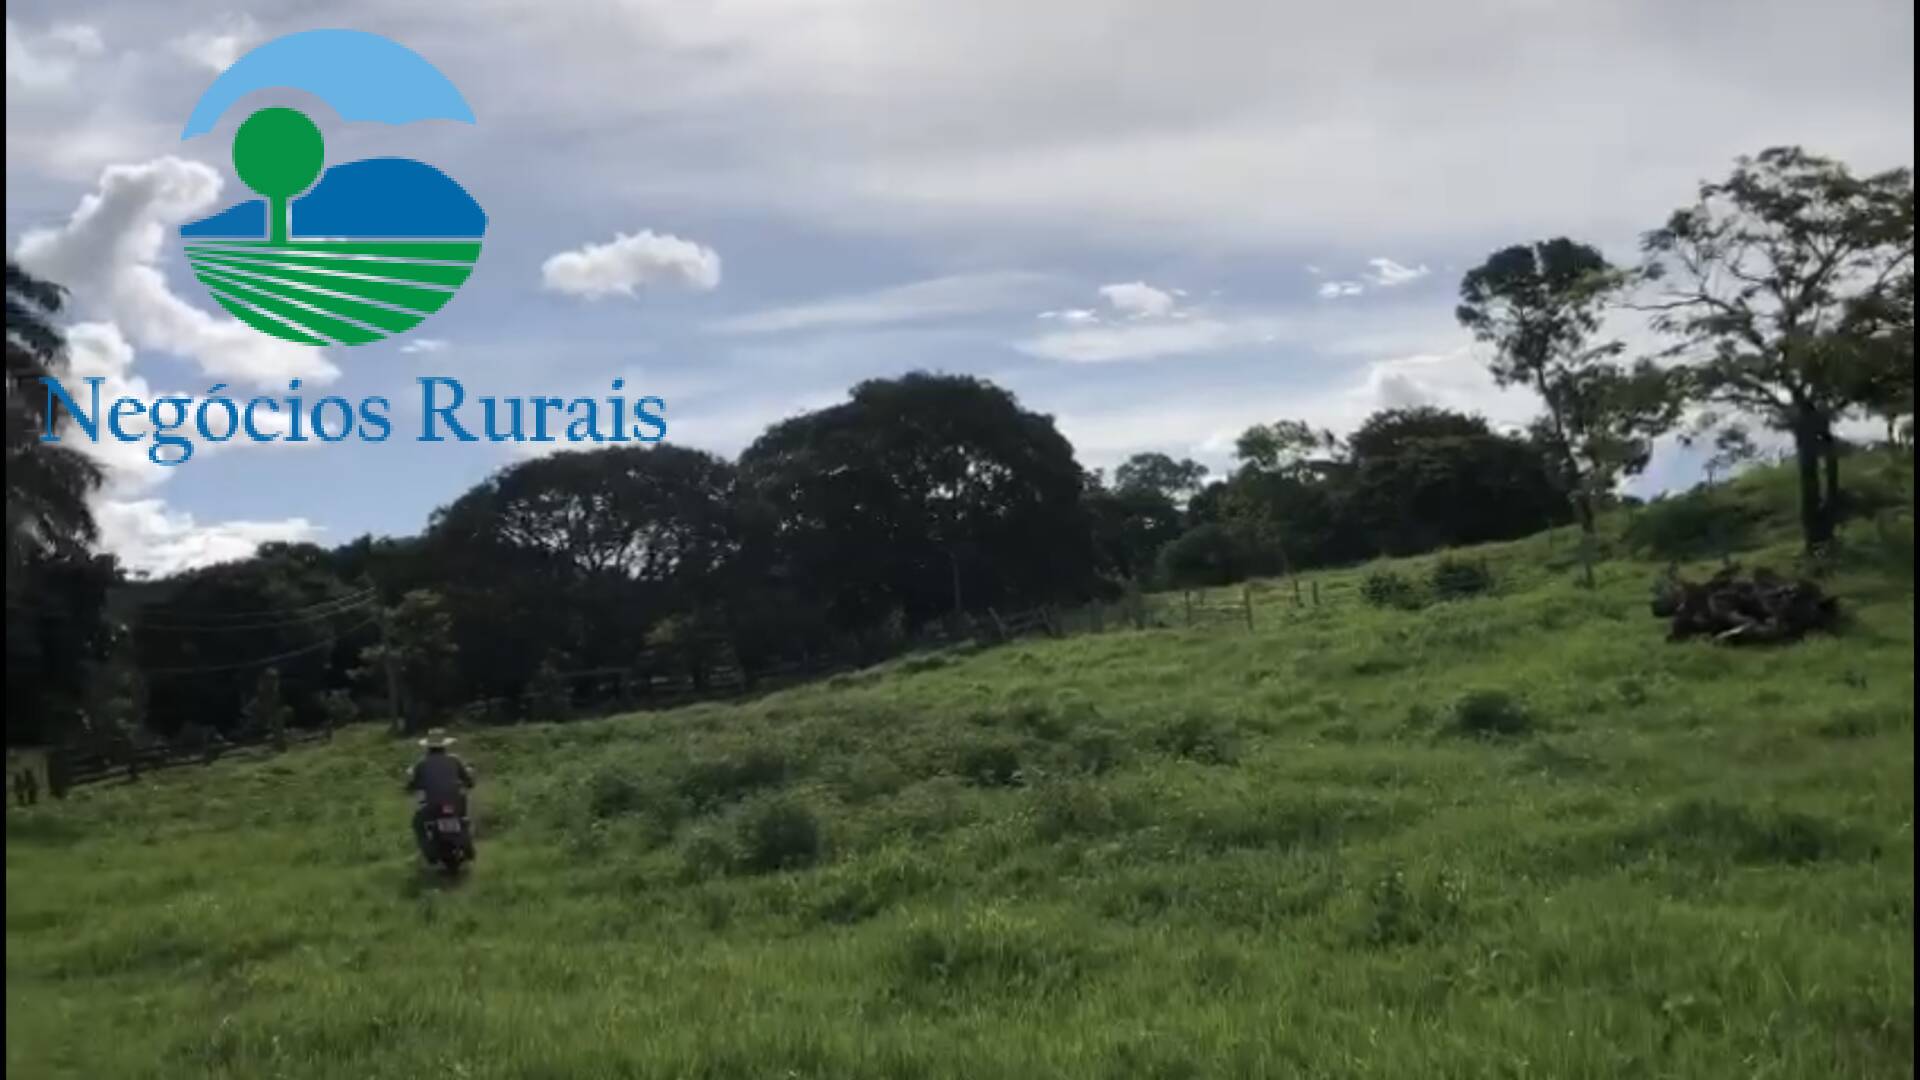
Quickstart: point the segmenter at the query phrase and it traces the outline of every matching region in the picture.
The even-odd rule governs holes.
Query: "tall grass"
[[[1846,634],[1767,651],[1666,643],[1645,602],[1658,562],[1602,562],[1595,591],[1575,587],[1578,555],[1564,535],[1478,549],[1499,590],[1411,611],[1359,602],[1367,567],[1322,579],[1329,604],[1293,608],[1288,585],[1256,582],[1257,623],[1117,632],[907,661],[735,706],[468,733],[483,857],[469,880],[450,886],[413,869],[396,777],[407,748],[362,730],[321,749],[102,786],[7,817],[8,1072],[31,1077],[1695,1077],[1900,1077],[1913,1070],[1913,635],[1911,582],[1874,561],[1840,562],[1828,582],[1853,613]],[[1742,557],[1785,563],[1795,546],[1779,529]],[[1413,582],[1430,580],[1435,558],[1385,565]]]

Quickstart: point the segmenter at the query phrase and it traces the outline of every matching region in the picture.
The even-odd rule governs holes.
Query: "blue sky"
[[[386,393],[408,418],[417,375],[454,375],[476,394],[603,394],[613,379],[666,399],[671,441],[733,455],[771,420],[837,400],[856,380],[922,368],[986,375],[1054,417],[1092,467],[1153,448],[1227,467],[1231,436],[1249,423],[1295,416],[1341,430],[1378,407],[1431,402],[1524,422],[1533,403],[1495,391],[1450,310],[1460,272],[1501,244],[1567,233],[1630,259],[1633,239],[1741,153],[1793,141],[1870,170],[1913,162],[1913,5],[1889,0],[1727,3],[1274,4],[1263,0],[913,3],[878,0],[769,0],[329,5],[322,22],[304,4],[8,3],[7,248],[72,285],[75,367],[145,393],[284,388],[292,374],[350,398]],[[322,124],[331,162],[391,153],[424,159],[459,179],[491,215],[476,275],[448,307],[403,339],[315,353],[232,325],[185,270],[176,226],[244,198],[226,155],[233,127],[254,107],[296,104]],[[415,532],[432,509],[527,449],[394,441],[372,445],[225,448],[163,471],[133,452],[106,451],[114,480],[98,505],[107,544],[135,566],[161,571],[242,554],[262,539]],[[298,91],[252,94],[211,133],[182,143],[179,128],[214,74],[260,40],[324,25],[374,31],[417,49],[461,87],[478,124],[348,125]],[[1639,486],[1686,483],[1694,463],[1668,448]]]

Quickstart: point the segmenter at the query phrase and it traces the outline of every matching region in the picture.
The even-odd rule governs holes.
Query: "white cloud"
[[[1361,295],[1365,290],[1365,286],[1359,282],[1353,281],[1330,281],[1322,284],[1317,291],[1317,295],[1324,299],[1333,299]]]
[[[1283,327],[1277,321],[1259,317],[1224,319],[1201,316],[1173,322],[1130,322],[1120,325],[1097,325],[1045,334],[1014,342],[1015,350],[1044,359],[1075,363],[1095,363],[1136,360],[1201,353],[1276,340]]]
[[[1023,271],[998,271],[951,275],[888,288],[755,312],[718,322],[712,328],[725,333],[770,333],[831,327],[884,325],[1016,307],[1028,301],[1035,290],[1054,280],[1046,275]]]
[[[720,283],[721,259],[712,248],[671,235],[644,230],[636,234],[617,233],[613,242],[589,243],[578,249],[559,253],[548,258],[542,266],[542,283],[548,289],[592,299],[613,295],[632,296],[640,286],[662,283],[675,283],[701,290],[711,290]]]
[[[1403,285],[1427,276],[1430,272],[1427,266],[1423,264],[1417,267],[1407,267],[1387,257],[1376,257],[1367,261],[1371,269],[1367,276],[1372,284],[1383,288]]]
[[[106,482],[90,501],[99,530],[101,548],[118,556],[126,567],[162,575],[250,554],[261,541],[313,539],[321,530],[302,517],[274,522],[233,522],[199,523],[191,514],[172,510],[154,491],[183,468],[191,468],[206,457],[246,443],[210,443],[195,439],[193,464],[166,468],[149,460],[150,440],[123,442],[102,432],[100,441],[87,440],[69,418],[62,426],[62,438],[101,466]],[[83,322],[66,327],[69,390],[82,402],[91,394],[84,380],[99,377],[102,403],[126,396],[149,402],[158,397],[145,378],[134,372],[135,350],[111,323]],[[254,422],[264,431],[285,435],[291,420],[283,414],[261,412]]]
[[[1149,285],[1142,281],[1103,285],[1097,291],[1117,312],[1132,318],[1165,317],[1174,311],[1176,302],[1174,294]]]
[[[432,354],[445,351],[451,343],[445,339],[423,337],[411,340],[400,346],[399,351],[404,354],[418,355],[423,354]]]
[[[207,376],[281,389],[295,376],[320,383],[332,381],[339,373],[322,349],[280,341],[232,319],[216,317],[175,294],[158,265],[164,245],[180,223],[202,216],[218,204],[221,177],[207,166],[168,155],[139,165],[112,165],[103,172],[94,191],[83,198],[64,226],[27,232],[16,247],[15,258],[35,274],[71,288],[77,312],[113,323],[136,347],[171,353],[193,360]]]
[[[96,58],[103,54],[105,47],[100,33],[92,25],[71,23],[55,25],[36,35],[23,30],[10,17],[5,24],[5,58],[6,80],[9,86],[29,91],[40,91],[64,89],[74,85],[81,61]]]
[[[158,498],[100,502],[94,509],[103,547],[118,554],[129,569],[161,576],[205,565],[248,557],[263,543],[311,541],[319,538],[325,530],[303,517],[266,521],[231,521],[202,524],[190,513],[170,509]]]
[[[1089,309],[1065,309],[1040,312],[1037,317],[1041,319],[1056,320],[1072,324],[1084,324],[1097,322],[1100,318],[1096,311]]]
[[[193,64],[215,73],[223,72],[262,39],[260,28],[252,17],[243,13],[223,19],[218,25],[176,37],[168,44],[175,54]]]

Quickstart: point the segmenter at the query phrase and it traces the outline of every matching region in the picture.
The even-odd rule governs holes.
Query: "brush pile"
[[[1788,580],[1763,567],[1743,577],[1738,567],[1728,566],[1703,583],[1686,581],[1673,570],[1653,588],[1652,615],[1669,620],[1669,641],[1705,636],[1730,644],[1755,644],[1794,641],[1811,631],[1830,629],[1838,615],[1838,601],[1808,579]]]

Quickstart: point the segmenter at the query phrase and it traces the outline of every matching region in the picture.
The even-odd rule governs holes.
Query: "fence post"
[[[1243,601],[1247,628],[1251,634],[1254,629],[1254,618],[1250,584],[1243,584]]]
[[[1290,574],[1296,608],[1304,606],[1299,577],[1297,574]]]
[[[1183,590],[1183,596],[1185,607],[1186,623],[1190,628],[1193,624],[1193,602],[1191,590]]]
[[[1311,583],[1312,604],[1316,607],[1320,605],[1320,593],[1318,581],[1315,578]]]

